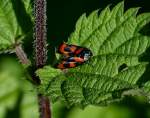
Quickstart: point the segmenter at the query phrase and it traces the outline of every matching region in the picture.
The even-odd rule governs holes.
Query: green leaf
[[[141,82],[148,82],[142,79],[147,69],[148,62],[141,62],[143,55],[149,55],[145,52],[150,48],[150,37],[145,35],[140,34],[140,30],[147,24],[149,23],[149,13],[145,13],[141,15],[137,15],[139,8],[131,8],[124,12],[124,2],[122,2],[117,5],[111,10],[108,6],[98,14],[99,10],[93,11],[88,17],[84,13],[78,20],[74,31],[69,38],[68,43],[77,45],[82,46],[88,48],[92,51],[93,55],[87,62],[77,67],[65,70],[64,75],[58,73],[54,76],[49,78],[48,82],[45,76],[43,80],[46,84],[39,86],[47,89],[43,89],[43,93],[51,97],[53,101],[59,100],[63,100],[68,106],[77,105],[85,106],[89,104],[102,105],[106,105],[115,102],[119,102],[124,96],[124,92],[132,90],[136,91],[144,89]]]
[[[40,88],[41,92],[46,94],[47,96],[52,95],[50,97],[53,102],[57,101],[58,100],[64,101],[65,103],[65,100],[61,89],[60,89],[62,85],[62,83],[67,79],[61,75],[62,76],[57,76],[50,81],[47,82],[47,85],[44,85],[40,86]]]
[[[44,68],[40,69],[37,70],[36,73],[40,78],[42,82],[46,80],[44,79],[49,80],[52,78],[53,78],[62,73],[63,72],[59,69],[54,69],[53,67],[49,66],[45,66]]]
[[[127,69],[117,74],[115,77],[120,79],[121,80],[125,81],[133,85],[137,85],[136,84],[140,78],[141,76],[142,75],[143,75],[146,70],[147,64],[148,63],[142,63],[135,66],[131,67],[130,67]]]
[[[136,29],[135,32],[136,32],[140,31],[143,27],[144,26],[150,22],[150,13],[142,13],[144,14],[140,14],[137,18],[137,24],[138,24]]]
[[[148,97],[148,101],[150,101],[149,98],[150,100],[150,91],[149,93],[150,89],[150,81],[148,81],[142,85],[143,94],[147,97]]]
[[[49,81],[53,81],[55,83],[56,82],[56,83],[60,83],[63,80],[63,77],[59,76],[62,75],[64,73],[60,70],[59,69],[55,69],[49,66],[46,66],[44,68],[39,69],[36,71],[36,75],[39,76],[41,80],[42,87],[39,87],[39,90],[40,92],[43,93],[43,91],[47,91],[47,89],[49,89],[50,88],[50,85],[51,83],[49,83]],[[55,84],[52,85],[53,87],[57,88],[57,85],[59,86],[59,84],[56,84],[56,87],[55,87]],[[61,77],[60,79],[62,78],[62,80],[57,80],[57,78]],[[57,99],[57,97],[56,98],[55,97],[52,97],[52,101],[53,99]],[[53,91],[52,93],[54,93],[55,94],[55,92],[53,91],[53,89],[50,90]],[[56,79],[57,81],[55,81]],[[56,92],[59,93],[59,92]],[[53,85],[54,85],[54,86]],[[57,90],[56,90],[57,91]],[[55,95],[54,95],[55,96]]]
[[[31,0],[23,0],[25,1],[17,0],[19,1],[11,0],[1,0],[0,3],[0,52],[5,52],[7,51],[12,52],[16,44],[19,44],[24,39],[27,34],[28,31],[29,33],[32,29],[32,23],[29,15],[28,15],[29,13],[32,14],[29,11],[30,1]],[[24,19],[26,19],[26,22],[24,22]],[[28,9],[28,13],[27,12]]]
[[[19,85],[20,83],[18,82],[21,82],[16,80],[21,78],[21,69],[19,65],[15,64],[9,59],[1,59],[0,64],[1,65],[0,68],[0,83],[1,83],[0,87],[2,91],[0,91],[0,106],[4,108],[13,108],[14,105],[17,100],[19,93],[20,89]]]
[[[19,116],[20,113],[20,118],[27,118],[27,116],[29,117],[32,115],[32,118],[37,118],[39,114],[38,113],[38,108],[37,104],[36,92],[34,88],[33,89],[33,85],[26,80],[25,81],[24,72],[23,74],[24,70],[23,69],[16,60],[17,59],[8,58],[4,57],[6,58],[1,58],[0,63],[0,90],[1,88],[0,95],[0,117],[2,118],[9,117],[13,117],[15,113],[16,114]],[[30,114],[28,113],[32,111],[32,114]]]
[[[27,118],[31,117],[34,118],[38,118],[39,116],[38,104],[37,97],[37,92],[33,86],[32,84],[27,81],[23,81],[24,85],[23,83],[24,87],[23,90],[23,94],[22,101],[20,107],[20,112],[21,116],[19,117],[23,118]],[[28,114],[30,113],[32,112],[32,114]]]
[[[79,83],[75,81],[71,81],[67,80],[69,81],[64,81],[62,85],[62,90],[61,90],[66,102],[68,103],[68,106],[71,106],[75,104],[76,105],[81,105],[79,104],[86,102],[83,100],[85,100],[83,95],[82,92],[82,87],[78,84]]]

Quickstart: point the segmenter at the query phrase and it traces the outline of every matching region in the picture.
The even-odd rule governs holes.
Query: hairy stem
[[[47,56],[46,39],[47,39],[46,34],[46,17],[47,19],[46,14],[46,0],[35,0],[35,7],[34,5],[35,11],[34,10],[35,18],[35,39],[34,43],[35,53],[35,61],[36,67],[37,69],[42,67],[46,64]],[[40,114],[40,118],[51,118],[51,114],[50,103],[49,98],[45,96],[41,94],[43,93],[38,93],[39,109]]]
[[[46,40],[47,36],[46,38],[46,0],[35,0],[35,39],[34,43],[35,49],[35,57],[36,67],[39,68],[43,67],[45,65],[47,58]]]
[[[23,65],[24,64],[29,64],[30,62],[27,57],[26,54],[22,48],[22,46],[20,45],[16,45],[15,48],[15,52],[17,56]]]
[[[19,60],[22,64],[29,65],[30,63],[30,61],[27,57],[27,56],[22,47],[21,44],[17,44],[15,47],[15,52]],[[32,81],[35,85],[39,85],[40,83],[40,79],[34,75],[34,73],[31,74],[32,77]]]

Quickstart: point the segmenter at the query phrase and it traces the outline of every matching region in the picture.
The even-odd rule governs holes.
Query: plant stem
[[[46,63],[47,59],[47,55],[46,40],[47,39],[46,34],[46,17],[47,19],[46,14],[46,0],[35,0],[35,7],[34,5],[35,11],[34,10],[35,18],[35,39],[34,43],[35,53],[35,59],[36,69],[43,67]],[[40,118],[51,118],[51,115],[50,102],[48,98],[49,97],[44,96],[42,93],[38,93],[39,109],[40,114]]]
[[[46,34],[46,0],[35,0],[35,39],[34,43],[35,49],[35,59],[36,67],[39,68],[43,67],[45,65],[47,58],[46,40],[47,39]]]
[[[34,43],[35,53],[35,59],[36,69],[43,67],[46,63],[47,57],[46,40],[46,0],[35,0],[35,39]],[[51,118],[51,115],[50,102],[48,97],[44,96],[40,93],[38,93],[38,100],[39,106],[40,118]],[[16,45],[15,47],[15,51],[17,56],[23,65],[24,64],[29,64],[30,62],[27,57],[26,54],[22,48],[21,45]],[[35,84],[36,82],[38,86],[40,84],[38,80],[39,80],[39,77],[34,77],[34,75],[33,74],[32,78]]]
[[[22,46],[20,45],[16,45],[15,48],[15,52],[17,56],[23,65],[24,64],[29,64],[30,62],[27,57],[26,54],[22,48]]]
[[[41,94],[38,95],[38,99],[40,107],[41,108],[39,108],[41,112],[40,117],[43,118],[50,118],[51,114],[49,98],[44,96]]]
[[[43,94],[38,94],[38,100],[40,113],[40,117],[43,118],[51,118],[51,116],[50,103],[48,97],[41,95]],[[23,65],[24,64],[29,64],[30,62],[26,55],[26,54],[22,48],[21,45],[16,45],[15,50],[15,52],[17,56]],[[32,78],[34,82],[34,84],[35,82],[37,86],[38,84],[36,79],[40,79],[36,77],[32,77]]]
[[[19,60],[22,64],[29,65],[30,63],[30,61],[27,57],[27,56],[22,47],[21,44],[16,44],[15,47],[15,53],[17,56]],[[31,83],[32,81],[35,85],[39,85],[40,83],[40,79],[35,76],[33,72],[31,76],[32,76],[32,80]],[[25,72],[27,72],[26,70]]]

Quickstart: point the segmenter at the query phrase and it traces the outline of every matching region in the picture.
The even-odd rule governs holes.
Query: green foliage
[[[32,29],[32,23],[30,18],[31,14],[31,9],[30,0],[22,0],[24,1],[18,0],[0,0],[0,51],[1,53],[6,52],[12,52],[16,44],[22,43],[20,42],[24,39]]]
[[[148,53],[150,46],[150,37],[141,33],[144,26],[150,23],[150,13],[145,13],[137,15],[139,8],[131,8],[124,12],[124,2],[121,2],[112,9],[108,6],[103,10],[99,14],[99,10],[96,10],[89,15],[83,14],[76,23],[75,31],[70,36],[67,43],[89,48],[93,53],[93,55],[88,62],[78,67],[61,71],[61,70],[48,66],[45,67],[36,71],[36,73],[40,78],[42,83],[38,88],[38,92],[42,93],[50,97],[53,102],[60,100],[66,103],[68,106],[79,105],[83,107],[90,104],[103,106],[112,103],[120,101],[127,95],[140,95],[144,96],[150,100],[150,81],[147,79],[149,75],[149,62],[144,61],[149,54]],[[0,117],[15,117],[16,114],[23,118],[29,118],[27,117],[37,118],[39,114],[38,114],[36,93],[32,85],[25,80],[25,74],[23,68],[15,61],[5,59],[0,61],[0,89],[1,87],[0,96]],[[33,22],[31,0],[0,0],[0,53],[9,52],[13,52],[16,45],[21,44],[27,38],[29,34],[32,34]]]
[[[44,86],[44,88],[42,87],[39,87],[39,92],[42,92],[43,94],[43,91],[47,91],[47,88],[48,90],[50,85],[49,81],[56,81],[58,83],[59,83],[59,81],[61,82],[63,80],[63,75],[62,71],[59,69],[55,69],[49,66],[45,66],[44,68],[40,69],[37,70],[36,73],[39,77],[40,75],[40,81],[41,79],[42,86]],[[61,80],[57,81],[57,76],[59,75],[62,79],[62,80]],[[51,92],[57,95],[57,92],[52,90],[51,91]],[[58,86],[59,85],[61,84],[58,84]],[[57,86],[57,84],[55,85]]]
[[[36,94],[35,90],[32,85],[32,84],[25,80],[23,68],[20,65],[16,60],[9,57],[9,58],[4,57],[6,58],[1,58],[0,63],[0,90],[1,88],[0,95],[0,118],[10,118],[10,117],[14,118],[16,117],[25,118],[29,117],[36,118],[38,117],[38,110]],[[32,111],[32,114],[28,114],[31,113]]]
[[[72,110],[70,114],[69,114],[67,118],[93,118],[91,117],[96,118],[102,118],[100,117],[107,118],[134,118],[132,113],[131,110],[130,110],[126,108],[121,107],[121,108],[117,106],[111,106],[104,108],[103,108],[96,106],[88,105],[90,106],[87,106],[84,110],[77,108]]]
[[[87,63],[75,68],[69,69],[63,75],[53,70],[49,67],[44,68],[42,73],[37,72],[38,76],[42,79],[42,85],[40,86],[40,90],[47,95],[50,96],[53,101],[60,99],[62,100],[70,106],[75,105],[79,105],[84,106],[88,104],[102,105],[106,105],[114,102],[122,100],[125,94],[123,93],[131,93],[126,91],[134,90],[135,91],[141,89],[144,93],[149,83],[143,84],[144,81],[142,77],[146,70],[149,62],[141,62],[139,61],[141,57],[146,51],[150,46],[150,37],[139,33],[139,32],[144,26],[150,22],[150,13],[144,13],[137,16],[138,8],[129,8],[124,14],[124,2],[122,2],[117,5],[111,10],[110,10],[109,6],[102,10],[99,16],[99,10],[94,11],[88,16],[85,14],[82,15],[77,22],[75,30],[69,38],[68,43],[77,45],[89,48],[93,52],[93,56]]]

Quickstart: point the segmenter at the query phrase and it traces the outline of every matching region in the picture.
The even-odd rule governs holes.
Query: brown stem
[[[49,98],[45,96],[44,96],[41,94],[38,95],[38,99],[40,107],[41,108],[39,108],[41,112],[40,114],[40,118],[51,118],[51,114],[50,105]]]
[[[37,69],[43,67],[46,63],[47,59],[47,55],[46,40],[47,39],[46,34],[46,0],[35,0],[35,7],[34,5],[35,11],[34,10],[35,18],[35,39],[34,43],[35,53],[35,61],[36,67]],[[48,98],[49,97],[44,96],[43,94],[39,93],[38,96],[39,106],[40,118],[51,118],[51,115],[50,102]]]
[[[38,94],[39,109],[40,111],[40,118],[51,118],[51,116],[50,103],[48,97],[41,95],[43,94]],[[22,45],[16,45],[15,50],[17,56],[23,65],[24,64],[29,64],[30,61],[28,59],[25,52],[24,51],[21,46]],[[34,77],[32,77],[33,80],[36,85],[39,85],[39,82],[36,81],[40,78]]]
[[[39,68],[43,67],[45,64],[47,59],[47,55],[46,40],[47,39],[46,34],[46,0],[35,0],[35,39],[34,43],[35,51],[35,59],[36,67]]]
[[[22,48],[22,46],[20,45],[16,45],[15,50],[15,52],[17,56],[23,65],[24,64],[29,64],[30,62],[27,57],[26,54]]]
[[[29,65],[30,63],[29,58],[28,60],[27,56],[22,47],[21,44],[16,44],[15,47],[15,52],[18,58],[22,64]],[[34,73],[31,74],[32,78],[32,82],[30,79],[30,81],[36,85],[39,85],[40,83],[40,79],[37,77],[36,77]]]
[[[39,109],[40,111],[40,118],[51,118],[51,116],[50,103],[48,97],[44,96],[41,95],[43,94],[38,94]],[[25,52],[24,51],[21,46],[22,45],[16,45],[15,50],[17,56],[23,65],[24,64],[29,64],[30,61],[28,59]],[[39,85],[39,79],[40,78],[36,77],[33,76],[32,78],[35,84],[38,85]]]

